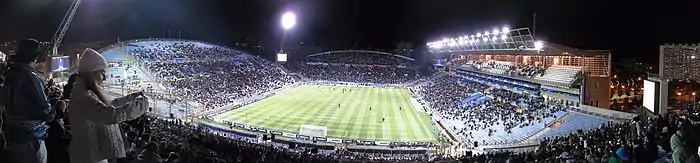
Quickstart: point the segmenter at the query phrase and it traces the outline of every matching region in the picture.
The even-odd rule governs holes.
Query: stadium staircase
[[[294,76],[295,80],[298,79],[300,79],[296,81],[310,81],[308,80],[310,79],[305,76],[299,73],[290,73],[288,74]]]
[[[536,142],[538,138],[539,138],[543,135],[547,133],[552,129],[550,126],[555,123],[559,122],[570,114],[568,111],[564,116],[559,117],[553,121],[545,125],[546,127],[534,134],[529,137],[528,137],[522,142]]]

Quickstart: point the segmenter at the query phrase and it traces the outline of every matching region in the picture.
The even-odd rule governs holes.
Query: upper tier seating
[[[578,73],[581,72],[582,67],[572,66],[566,66],[552,65],[545,71],[544,75],[540,76],[536,76],[535,79],[551,82],[558,85],[565,86],[569,85],[570,84],[575,80],[576,80]]]

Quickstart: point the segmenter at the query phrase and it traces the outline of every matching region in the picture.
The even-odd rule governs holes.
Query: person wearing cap
[[[36,63],[42,52],[40,43],[36,40],[27,38],[20,42],[17,53],[9,59],[9,69],[7,73],[4,92],[2,92],[6,115],[4,123],[2,127],[5,133],[4,137],[7,141],[9,148],[5,150],[9,160],[2,160],[15,163],[47,163],[47,155],[44,141],[47,135],[48,126],[46,124],[53,116],[53,111],[46,94],[45,89],[45,82],[41,76],[35,72]]]
[[[122,136],[118,124],[119,123],[135,119],[145,114],[148,109],[148,102],[142,92],[135,93],[110,101],[101,86],[106,77],[105,73],[108,66],[104,57],[93,49],[86,49],[79,60],[78,75],[70,96],[69,114],[73,137],[69,146],[69,150],[71,162],[76,163],[106,163],[110,159],[125,157],[125,150]]]

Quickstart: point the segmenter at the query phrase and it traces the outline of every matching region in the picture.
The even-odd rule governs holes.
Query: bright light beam
[[[286,13],[282,15],[281,24],[284,30],[288,30],[292,28],[296,25],[296,15],[294,13],[290,12],[286,12]]]

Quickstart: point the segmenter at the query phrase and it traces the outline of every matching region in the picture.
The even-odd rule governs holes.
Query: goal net
[[[328,130],[326,126],[322,126],[310,125],[302,124],[299,131],[299,135],[311,136],[314,137],[326,137],[327,133],[327,129]]]

